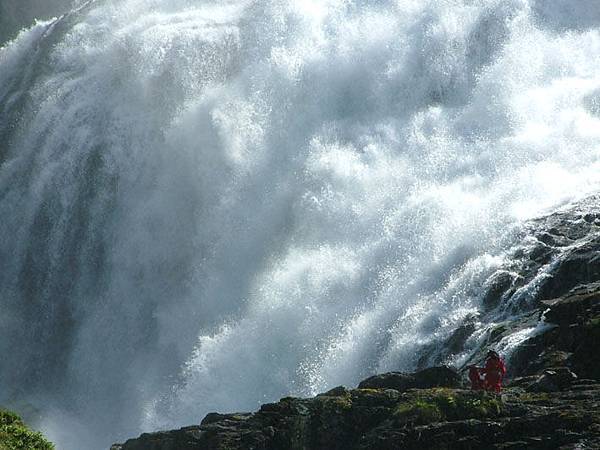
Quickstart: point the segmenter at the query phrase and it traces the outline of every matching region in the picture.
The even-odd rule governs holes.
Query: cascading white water
[[[57,20],[37,24],[0,50],[0,356],[0,404],[37,412],[41,426],[62,449],[98,449],[143,431],[196,423],[209,411],[250,410],[286,394],[308,395],[342,383],[350,385],[376,371],[413,368],[422,347],[451,332],[465,316],[479,308],[482,282],[501,264],[518,224],[559,204],[600,190],[600,10],[596,0],[443,0],[238,0],[96,0]]]

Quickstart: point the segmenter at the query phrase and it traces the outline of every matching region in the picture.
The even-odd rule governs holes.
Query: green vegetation
[[[396,407],[394,414],[396,420],[403,424],[413,424],[422,425],[442,421],[449,421],[467,419],[480,419],[499,416],[503,411],[503,403],[497,396],[483,392],[458,392],[451,389],[437,388],[418,391]]]
[[[429,399],[417,399],[407,403],[403,403],[398,406],[394,412],[394,415],[397,420],[402,423],[409,423],[419,425],[423,425],[443,420],[443,415],[440,409],[439,405]]]
[[[543,404],[551,401],[550,394],[543,392],[524,392],[519,394],[518,399],[523,402],[528,403],[539,403]]]
[[[0,410],[0,450],[54,450],[53,444],[46,440],[41,433],[30,430],[23,422],[20,417],[13,413],[5,410]]]
[[[331,397],[326,397],[320,398],[323,410],[327,412],[334,412],[338,413],[343,411],[348,410],[352,407],[352,399],[349,393],[341,396]]]
[[[384,389],[368,388],[357,388],[359,389],[355,389],[354,391],[359,394],[380,394],[383,390]]]

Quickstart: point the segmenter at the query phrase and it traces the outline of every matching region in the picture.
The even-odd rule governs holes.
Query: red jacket
[[[506,368],[504,362],[499,358],[491,358],[491,357],[487,359],[485,367],[483,371],[485,374],[487,380],[495,379],[501,381],[504,376],[506,372]]]

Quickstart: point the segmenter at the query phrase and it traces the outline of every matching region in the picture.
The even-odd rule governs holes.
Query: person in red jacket
[[[471,383],[471,390],[483,390],[485,386],[484,381],[481,377],[481,369],[474,365],[470,365],[469,368],[468,376]]]
[[[497,352],[490,350],[487,354],[487,358],[485,366],[482,370],[485,378],[485,389],[489,391],[493,391],[497,393],[501,393],[502,384],[502,380],[506,372],[506,368],[504,363]]]

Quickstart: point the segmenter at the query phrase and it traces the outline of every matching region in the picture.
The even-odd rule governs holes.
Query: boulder
[[[461,324],[450,336],[443,345],[447,352],[451,354],[459,353],[464,347],[467,340],[476,330],[477,316],[471,314],[466,317]]]
[[[527,387],[527,391],[532,392],[554,392],[566,389],[579,377],[566,367],[560,367],[558,368],[548,369],[531,384]]]
[[[502,270],[497,272],[488,280],[483,288],[485,292],[482,301],[485,308],[492,308],[497,306],[502,297],[509,295],[518,277],[509,271]]]
[[[417,388],[422,389],[437,387],[459,388],[461,384],[461,380],[457,371],[447,366],[437,366],[435,367],[427,368],[413,374],[417,382]]]
[[[413,375],[401,372],[387,372],[389,373],[380,374],[372,376],[360,382],[358,386],[359,389],[394,389],[398,391],[403,391],[416,387],[416,381]]]
[[[549,299],[566,294],[572,289],[581,284],[590,284],[600,281],[600,239],[596,238],[585,244],[572,250],[566,255],[561,257],[561,261],[550,275],[541,285],[538,292],[538,299]]]
[[[578,286],[562,297],[542,301],[542,305],[550,309],[544,313],[547,322],[561,325],[581,323],[584,320],[585,316],[595,312],[600,312],[600,282],[597,282]]]
[[[460,377],[457,371],[447,366],[438,366],[425,369],[414,373],[392,372],[376,375],[366,379],[361,382],[358,387],[360,389],[394,389],[402,392],[411,389],[423,389],[437,387],[444,387],[455,388],[461,386]]]
[[[322,394],[318,394],[318,396],[324,396],[337,397],[344,396],[348,395],[348,390],[343,386],[338,386]]]

